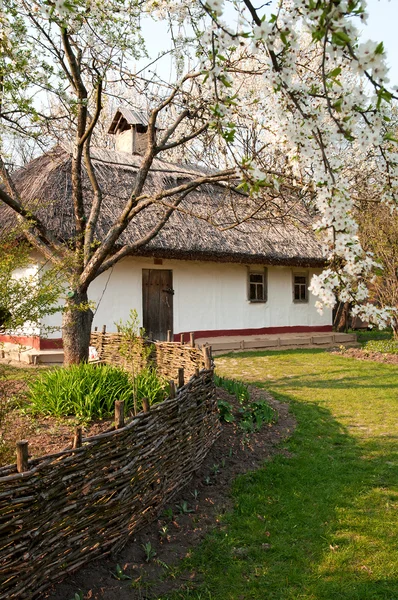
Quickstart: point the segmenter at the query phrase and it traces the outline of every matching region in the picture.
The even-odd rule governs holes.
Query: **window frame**
[[[308,271],[292,271],[292,299],[294,304],[305,304],[309,302],[309,289],[308,291],[309,283],[309,275]],[[295,299],[295,285],[304,286],[304,298]],[[296,277],[305,277],[305,283],[296,283]]]
[[[257,268],[247,267],[247,301],[253,304],[266,303],[268,300],[268,271],[267,267],[259,267]],[[256,285],[256,289],[258,285],[262,285],[263,291],[261,298],[251,298],[251,286],[252,284]],[[250,277],[253,275],[261,275],[262,279],[262,283],[260,282],[251,282]]]

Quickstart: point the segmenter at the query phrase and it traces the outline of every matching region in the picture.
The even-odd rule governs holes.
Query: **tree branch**
[[[101,267],[98,272],[98,275],[107,270],[123,258],[149,243],[159,232],[166,224],[185,196],[189,194],[189,190],[188,190],[176,199],[171,207],[169,207],[157,224],[144,236],[139,240],[133,244],[127,245],[124,246],[108,259],[103,262]]]
[[[66,257],[65,249],[53,237],[47,230],[41,221],[24,208],[20,203],[9,195],[5,190],[0,187],[0,199],[13,210],[26,225],[26,228],[23,229],[23,234],[33,246],[41,252],[47,259],[61,267],[64,268],[63,260],[57,256]]]
[[[208,128],[209,124],[210,123],[206,123],[190,134],[185,136],[174,142],[160,146],[156,146],[156,153],[174,148],[184,144],[192,139],[196,138]]]

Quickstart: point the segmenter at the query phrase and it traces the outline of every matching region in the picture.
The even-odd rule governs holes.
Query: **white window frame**
[[[292,297],[293,303],[298,304],[304,304],[309,302],[309,289],[308,291],[309,283],[309,275],[308,271],[292,271]],[[298,300],[296,297],[296,285],[300,286],[300,291],[304,290],[304,298],[300,297]],[[305,277],[305,283],[300,282],[296,282],[296,277]],[[301,291],[299,295],[301,296]]]
[[[266,303],[268,299],[268,271],[266,267],[260,267],[256,268],[248,267],[247,270],[247,298],[248,302],[256,304],[259,303]],[[254,285],[256,290],[262,286],[262,293],[260,298],[251,298],[252,285]],[[262,282],[251,281],[251,276],[253,275],[262,276]],[[258,295],[256,291],[256,296]]]

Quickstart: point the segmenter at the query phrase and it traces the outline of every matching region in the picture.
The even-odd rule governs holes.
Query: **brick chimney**
[[[116,150],[122,152],[141,155],[145,153],[147,145],[148,120],[146,116],[139,111],[133,110],[129,108],[121,108],[120,106],[117,110],[110,127],[108,133],[116,135]]]

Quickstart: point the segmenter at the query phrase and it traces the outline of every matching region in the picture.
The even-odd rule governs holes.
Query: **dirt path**
[[[275,401],[267,392],[252,388],[252,397],[265,398],[279,413],[278,423],[269,426],[265,425],[260,432],[251,434],[247,441],[235,424],[223,424],[222,432],[199,471],[188,486],[181,491],[158,520],[138,533],[117,556],[104,558],[94,561],[48,591],[43,597],[49,600],[73,600],[80,591],[85,600],[103,599],[110,600],[147,600],[156,598],[163,594],[191,586],[196,580],[195,573],[176,574],[176,568],[193,547],[199,544],[209,530],[220,526],[218,516],[230,510],[233,506],[230,491],[232,481],[238,475],[258,468],[264,461],[285,450],[279,448],[280,442],[291,434],[295,426],[294,420],[288,411],[288,406]],[[220,389],[218,396],[234,404],[232,397]],[[118,580],[116,574],[118,564],[128,579]],[[145,554],[157,553],[147,563]]]

